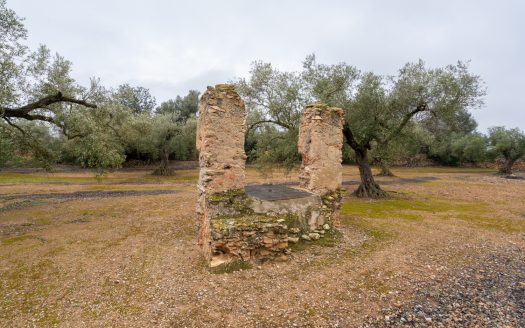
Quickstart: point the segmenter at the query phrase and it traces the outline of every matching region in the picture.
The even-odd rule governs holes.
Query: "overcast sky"
[[[7,0],[7,5],[24,18],[29,32],[29,45],[33,47],[43,43],[73,62],[73,77],[86,86],[90,76],[100,77],[105,86],[115,86],[125,83],[147,87],[159,102],[185,94],[190,89],[205,90],[206,86],[224,82],[247,75],[252,61],[257,60],[269,61],[281,70],[299,70],[306,54],[315,53],[319,62],[329,64],[343,61],[362,70],[371,70],[379,74],[394,74],[406,62],[423,59],[431,66],[443,66],[461,60],[471,60],[471,71],[483,78],[488,89],[485,107],[474,112],[480,131],[485,132],[487,127],[498,125],[525,128],[524,66],[525,52],[525,1],[463,1],[459,0],[415,1],[290,1],[245,1],[95,0]]]

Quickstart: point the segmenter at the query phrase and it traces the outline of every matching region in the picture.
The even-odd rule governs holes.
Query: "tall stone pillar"
[[[207,259],[211,257],[210,242],[211,231],[210,220],[215,214],[207,207],[207,197],[217,194],[235,190],[243,189],[245,184],[245,166],[246,156],[244,150],[245,128],[245,118],[244,103],[232,85],[219,84],[214,87],[209,87],[200,99],[197,126],[197,138],[196,143],[199,154],[199,160],[200,170],[198,188],[197,216],[199,233],[198,242]]]
[[[342,157],[343,135],[342,131],[343,127],[343,117],[344,113],[342,109],[334,107],[329,107],[322,103],[314,103],[307,105],[301,116],[299,131],[298,150],[302,157],[302,164],[299,177],[301,187],[322,196],[340,189],[342,184]]]

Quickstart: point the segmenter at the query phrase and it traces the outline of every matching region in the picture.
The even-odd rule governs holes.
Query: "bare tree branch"
[[[254,123],[247,127],[246,134],[247,134],[253,129],[259,125],[265,123],[270,123],[278,125],[289,130],[293,130],[294,129],[292,126],[280,121],[272,120],[262,120]]]
[[[15,124],[11,122],[8,118],[4,117],[4,120],[11,126],[15,128],[21,132],[22,134],[26,135],[26,130],[25,132],[22,128]]]
[[[1,117],[6,118],[20,118],[33,121],[34,120],[47,121],[45,122],[55,123],[53,117],[48,116],[39,114],[31,114],[32,111],[38,109],[43,109],[50,110],[47,106],[57,103],[65,102],[70,103],[78,104],[87,107],[92,108],[96,108],[98,107],[94,104],[89,103],[83,100],[73,98],[65,96],[60,92],[56,93],[58,94],[48,96],[31,103],[25,105],[17,108],[8,108],[0,107],[0,111]]]
[[[406,114],[401,123],[395,130],[393,130],[391,134],[383,140],[378,140],[380,143],[385,144],[392,140],[395,136],[399,135],[411,118],[415,116],[417,113],[427,111],[429,107],[425,104],[420,104],[422,105],[419,105],[413,110]]]

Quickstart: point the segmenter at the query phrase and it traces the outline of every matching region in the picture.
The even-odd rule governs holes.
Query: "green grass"
[[[469,213],[471,212],[478,213],[488,210],[488,205],[484,203],[472,202],[456,202],[438,199],[415,199],[391,198],[383,200],[373,200],[353,199],[344,203],[342,206],[341,213],[343,216],[372,218],[376,219],[389,218],[397,218],[417,221],[422,220],[422,214],[429,213],[435,214],[452,213]]]
[[[162,181],[177,182],[184,181],[182,182],[189,181],[197,181],[198,179],[198,174],[197,172],[194,174],[189,174],[191,175],[185,174],[177,174],[170,176],[157,176],[149,174],[142,177],[145,181],[150,180]]]
[[[525,220],[515,220],[507,218],[495,217],[490,217],[473,213],[464,213],[457,215],[457,219],[458,218],[467,222],[472,223],[481,228],[488,230],[493,230],[505,233],[521,233],[525,232]]]
[[[398,171],[406,172],[425,173],[496,173],[497,171],[496,169],[484,168],[474,168],[452,167],[426,167],[412,168],[394,167],[392,170],[394,173]]]
[[[5,172],[0,174],[0,184],[28,184],[59,183],[71,184],[80,183],[93,183],[104,184],[120,182],[154,183],[159,183],[164,182],[171,183],[197,181],[198,177],[197,172],[186,172],[170,176],[156,176],[149,174],[143,174],[132,176],[111,176],[110,174],[98,176],[95,173],[91,174],[85,174],[82,176],[70,176],[57,173],[17,173]],[[126,188],[126,186],[121,187]]]
[[[413,221],[421,221],[426,217],[431,217],[444,220],[455,219],[461,220],[487,230],[493,230],[508,233],[522,232],[525,231],[525,221],[512,219],[507,217],[502,217],[495,213],[489,204],[481,202],[472,202],[458,201],[430,198],[404,199],[406,198],[389,198],[391,199],[377,200],[353,199],[344,203],[341,210],[341,214],[346,221],[350,219],[399,219]]]
[[[1,241],[2,245],[11,245],[15,243],[30,239],[35,237],[31,235],[19,235],[21,236],[17,236],[4,239]]]
[[[96,182],[97,180],[95,176],[89,177],[90,176],[82,177],[71,177],[63,176],[52,174],[48,174],[10,173],[0,173],[0,184],[17,184],[40,183],[73,183],[92,182]]]
[[[55,326],[59,323],[54,304],[48,304],[40,311],[34,314],[34,310],[42,306],[42,300],[47,299],[52,292],[56,289],[57,285],[47,281],[48,277],[56,276],[58,272],[52,261],[48,259],[41,259],[32,264],[25,264],[19,263],[13,266],[3,277],[3,284],[0,284],[0,295],[6,295],[3,300],[3,311],[0,311],[0,318],[6,319],[15,317],[21,314],[31,314],[33,318],[38,326],[47,327]],[[19,293],[11,293],[16,289]]]

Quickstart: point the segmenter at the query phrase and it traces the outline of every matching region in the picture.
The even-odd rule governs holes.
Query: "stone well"
[[[197,212],[199,235],[198,242],[205,257],[211,267],[238,261],[260,262],[274,258],[285,259],[290,252],[290,243],[317,240],[332,230],[342,196],[340,172],[341,155],[337,156],[338,143],[332,139],[325,138],[321,129],[330,126],[331,138],[336,138],[337,117],[341,118],[336,109],[326,107],[307,107],[304,115],[308,115],[308,119],[301,119],[301,135],[310,138],[303,137],[303,165],[301,176],[303,188],[295,188],[283,185],[245,185],[244,171],[246,158],[244,150],[245,116],[243,101],[231,85],[219,85],[208,88],[200,99],[197,132],[197,147],[199,151],[200,175],[199,174]],[[337,178],[336,182],[321,182],[321,177],[332,179],[322,165],[329,166],[331,173]],[[328,152],[323,147],[323,142],[331,147]],[[320,156],[325,156],[329,154],[328,158],[312,160]],[[316,116],[322,117],[320,122]]]

